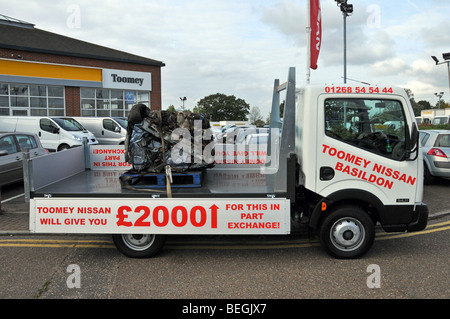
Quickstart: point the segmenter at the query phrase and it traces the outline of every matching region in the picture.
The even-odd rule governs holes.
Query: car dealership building
[[[25,116],[126,116],[133,105],[141,102],[155,110],[161,109],[161,69],[165,64],[159,61],[135,55],[38,29],[32,24],[0,15],[0,115]]]

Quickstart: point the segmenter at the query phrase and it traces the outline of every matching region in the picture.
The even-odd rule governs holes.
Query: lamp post
[[[446,61],[440,62],[439,61],[435,56],[431,56],[434,61],[435,61],[436,65],[438,65],[446,63],[447,65],[448,70],[449,88],[449,92],[450,90],[450,52],[442,54],[443,58]]]
[[[181,96],[180,99],[182,102],[182,111],[184,111],[185,105],[184,107],[184,102],[188,99],[185,97],[182,98]]]
[[[441,99],[444,94],[444,92],[439,92],[441,93],[434,93],[435,95],[438,99],[439,110],[441,107]]]
[[[344,41],[343,39],[344,45],[344,83],[347,83],[346,58],[346,20],[347,16],[350,16],[353,12],[353,5],[347,3],[347,0],[334,0],[337,2],[337,6],[339,6],[343,15],[344,35]]]

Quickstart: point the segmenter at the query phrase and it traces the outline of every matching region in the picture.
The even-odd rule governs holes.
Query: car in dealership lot
[[[420,130],[420,140],[422,148],[424,163],[424,184],[430,184],[434,182],[436,178],[442,177],[446,178],[450,178],[450,130]]]
[[[269,135],[268,133],[258,133],[256,134],[250,134],[246,136],[244,140],[241,144],[250,145],[250,144],[267,145],[268,141]]]
[[[250,135],[260,134],[264,134],[269,132],[269,128],[262,128],[250,127],[252,128],[241,129],[238,131],[235,142],[236,144],[240,144],[244,143],[245,145],[246,137]]]
[[[217,135],[217,140],[219,143],[223,143],[234,144],[236,141],[239,131],[251,128],[255,128],[255,125],[238,125],[230,124],[232,125],[227,125],[223,127],[221,132]]]
[[[22,152],[29,148],[30,158],[48,154],[47,150],[43,148],[39,138],[35,134],[15,132],[0,132],[0,187],[23,180],[23,175]]]

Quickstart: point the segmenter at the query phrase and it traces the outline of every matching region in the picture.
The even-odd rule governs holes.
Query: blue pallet
[[[137,174],[133,174],[125,173],[121,175],[128,180],[124,183],[126,183],[134,188],[142,189],[163,188],[167,188],[166,181],[166,173],[157,173]],[[201,187],[202,179],[202,172],[190,172],[186,173],[172,173],[172,177],[173,183],[171,183],[171,188],[186,188]],[[135,178],[139,181],[135,184],[133,184],[133,178]]]

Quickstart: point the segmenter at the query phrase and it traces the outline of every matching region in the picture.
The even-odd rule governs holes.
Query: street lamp
[[[431,58],[435,61],[436,65],[447,63],[448,70],[449,88],[449,92],[450,90],[450,52],[442,54],[443,58],[446,61],[440,62],[439,61],[435,56],[431,56]]]
[[[347,0],[334,0],[337,2],[337,6],[339,6],[343,14],[344,34],[344,41],[343,39],[344,45],[344,83],[347,83],[347,78],[346,73],[347,75],[346,68],[346,17],[351,15],[353,12],[353,5],[347,3]]]
[[[182,111],[184,111],[185,105],[184,107],[184,102],[188,99],[185,97],[182,98],[181,96],[180,99],[182,102]]]
[[[439,92],[441,93],[434,93],[435,95],[438,99],[439,110],[441,107],[441,99],[444,94],[444,92]]]

